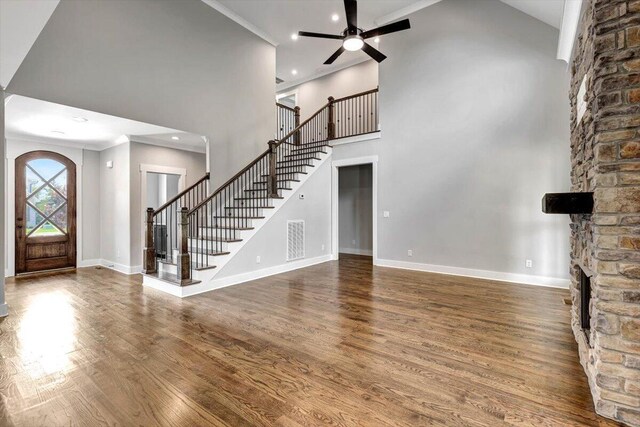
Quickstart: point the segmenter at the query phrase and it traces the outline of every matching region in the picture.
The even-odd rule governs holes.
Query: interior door
[[[16,158],[16,216],[16,274],[76,266],[76,166],[71,160],[59,154],[45,151],[34,151]]]

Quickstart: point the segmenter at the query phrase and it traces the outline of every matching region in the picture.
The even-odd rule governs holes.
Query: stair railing
[[[300,107],[298,106],[292,108],[276,102],[276,133],[275,137],[279,140],[292,130],[300,125]]]
[[[146,215],[145,246],[143,252],[143,273],[148,274],[157,272],[157,263],[159,259],[173,264],[174,256],[173,252],[177,251],[176,259],[180,260],[183,253],[183,244],[182,239],[187,239],[187,233],[182,233],[181,225],[184,217],[185,222],[188,210],[199,203],[207,197],[210,174],[206,173],[202,178],[156,209],[147,208]],[[189,268],[185,272],[178,268],[177,275],[179,279],[189,280]]]
[[[327,145],[331,140],[378,131],[378,106],[376,89],[337,99],[331,97],[318,111],[278,139],[269,141],[268,149],[214,191],[205,199],[196,205],[188,212],[189,260],[188,265],[197,270],[213,267],[212,257],[226,253],[226,244],[239,240],[239,231],[252,229],[252,220],[261,218],[262,210],[269,207],[272,199],[281,197],[280,192],[288,188],[288,184],[297,180],[297,174],[303,171],[310,164],[309,155]]]

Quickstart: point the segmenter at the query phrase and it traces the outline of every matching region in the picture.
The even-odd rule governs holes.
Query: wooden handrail
[[[204,181],[210,179],[210,174],[208,171],[202,178],[192,185],[187,188],[171,199],[154,211],[153,216],[156,217],[159,213],[178,200],[197,186]]]
[[[280,140],[270,141],[270,147],[250,163],[219,187],[205,199],[189,211],[189,216],[193,215],[199,209],[204,206],[225,188],[265,157],[269,155],[274,149],[296,134],[298,132],[308,123],[322,113],[324,109],[329,107],[339,101],[353,98],[377,92],[378,88],[337,99],[330,98],[330,101],[325,104],[310,117],[301,123],[282,138]],[[282,104],[276,103],[278,105]],[[290,107],[282,106],[288,108]]]
[[[317,116],[326,108],[331,104],[329,103],[328,103],[323,106],[315,113],[295,128],[282,138],[281,139],[276,141],[276,146],[278,146],[284,142],[292,136],[297,132],[304,126],[313,119]]]
[[[189,211],[189,215],[191,215],[197,210],[203,206],[212,199],[219,193],[227,186],[257,163],[264,157],[269,154],[270,150],[268,149],[231,178],[219,187],[209,196]]]
[[[374,88],[374,89],[351,95],[340,98],[334,99],[334,103],[354,98],[378,92],[380,88]]]
[[[276,106],[286,109],[292,112],[295,112],[295,108],[290,107],[277,102],[276,101]]]

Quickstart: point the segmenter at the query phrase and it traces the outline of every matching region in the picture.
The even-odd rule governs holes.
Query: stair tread
[[[186,283],[181,283],[178,279],[176,274],[171,273],[164,271],[159,271],[155,273],[145,273],[144,275],[154,278],[178,286],[186,286],[200,283],[200,281],[198,280],[191,279],[185,282]]]
[[[303,164],[294,164],[290,166],[276,166],[276,170],[281,169],[304,168],[302,167],[314,167],[314,165],[313,164],[305,163]]]
[[[230,243],[241,242],[242,240],[243,239],[231,238],[210,237],[197,236],[199,237],[191,238],[195,240],[208,241],[219,242]]]
[[[284,199],[284,197],[280,196],[276,197],[263,197],[265,198],[260,197],[256,198],[257,197],[237,197],[233,200],[259,200],[278,199]],[[249,190],[244,190],[247,191]]]
[[[227,230],[238,230],[243,231],[248,230],[252,230],[255,228],[253,227],[230,227],[210,226],[200,226],[200,228],[204,228],[216,230],[216,229]]]
[[[292,154],[288,154],[284,156],[285,158],[290,157],[296,157],[307,156],[315,154],[321,154],[319,153],[326,154],[327,154],[327,152],[322,150],[318,150],[314,151],[300,152]]]
[[[213,216],[213,218],[226,219],[263,219],[266,217],[262,216],[219,216],[215,215],[217,216]]]
[[[279,179],[276,181],[281,182],[300,182],[300,180],[296,179]],[[267,181],[257,181],[253,183],[256,184],[267,184]],[[279,186],[277,189],[281,189]],[[290,191],[290,188],[286,188],[289,189]]]
[[[272,206],[234,206],[226,207],[225,205],[225,209],[236,210],[242,210],[261,209],[273,209],[276,207]]]
[[[320,158],[316,157],[303,157],[303,158],[292,160],[286,160],[278,161],[277,165],[278,164],[279,165],[287,163],[292,163],[301,161],[312,160],[321,160]],[[313,166],[312,164],[308,164],[308,166]]]
[[[304,174],[308,174],[308,172],[302,171],[295,171],[291,172],[276,172],[276,176],[281,175],[279,176],[285,175]],[[268,174],[263,174],[260,176],[264,177],[268,177],[270,175]]]
[[[248,192],[265,192],[268,190],[263,188],[261,189],[246,189],[243,191]],[[292,188],[284,187],[278,187],[277,190],[292,190]],[[279,197],[278,198],[282,199],[285,197]]]
[[[198,264],[192,261],[191,266],[193,270],[200,271],[207,270],[216,268],[217,266],[214,265],[210,266],[198,266]],[[161,260],[159,261],[163,264],[175,266],[177,267],[177,264],[167,260]],[[170,274],[172,273],[167,273]]]

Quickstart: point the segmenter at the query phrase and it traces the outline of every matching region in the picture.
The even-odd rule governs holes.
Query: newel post
[[[297,106],[294,109],[294,128],[297,128],[300,124],[300,108],[301,107]],[[294,135],[294,144],[296,145],[300,145],[300,132],[301,131],[297,130]]]
[[[153,224],[154,218],[154,208],[147,208],[146,213],[145,245],[143,252],[143,273],[148,274],[154,273],[157,271],[156,266],[156,254],[154,244],[154,238],[153,234],[154,228]]]
[[[180,211],[178,228],[177,231],[178,255],[177,264],[177,278],[183,285],[190,281],[191,264],[190,261],[188,235],[188,208],[182,207]]]
[[[277,190],[277,184],[276,165],[277,161],[276,156],[276,141],[272,140],[268,142],[269,146],[269,156],[268,161],[269,175],[267,178],[267,189],[268,197],[278,197]]]
[[[336,131],[335,114],[334,97],[329,97],[328,100],[329,101],[328,106],[328,139],[330,140],[335,139]]]

